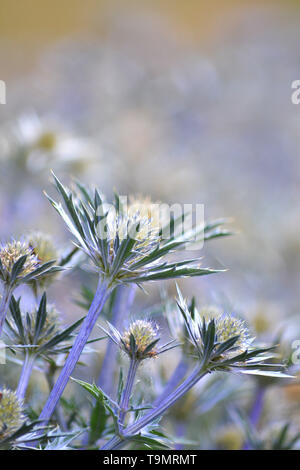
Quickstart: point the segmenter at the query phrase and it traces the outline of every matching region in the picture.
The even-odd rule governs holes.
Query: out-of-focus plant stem
[[[124,432],[119,436],[114,437],[103,446],[101,450],[110,450],[120,448],[127,442],[131,435],[134,435],[140,430],[158,418],[162,415],[179,399],[186,393],[202,378],[208,373],[201,368],[196,368],[190,375],[177,389],[158,406],[151,410],[138,420],[134,423],[126,428]]]
[[[258,424],[260,419],[263,408],[265,392],[265,387],[261,386],[258,386],[256,392],[255,397],[250,414],[249,419],[250,417],[250,422],[252,426],[257,427]]]
[[[249,418],[249,422],[252,428],[257,428],[261,415],[263,410],[266,387],[259,385],[258,384],[255,394],[251,410],[250,411]],[[249,442],[245,442],[244,446],[243,447],[244,450],[248,450],[251,448],[249,444]]]
[[[1,337],[3,327],[7,313],[12,295],[13,290],[12,288],[8,286],[4,286],[2,300],[1,298],[0,309],[0,335]]]
[[[57,380],[50,394],[39,419],[45,423],[49,420],[62,394],[77,363],[84,347],[89,337],[107,299],[112,289],[108,287],[108,282],[100,280],[95,296],[88,313],[75,340],[72,348]]]
[[[133,358],[130,362],[127,378],[124,390],[122,396],[120,404],[120,406],[119,425],[123,425],[126,415],[127,412],[132,391],[137,370],[139,365],[139,361]]]
[[[163,400],[173,392],[173,391],[184,378],[188,370],[188,365],[186,360],[185,359],[181,359],[173,373],[167,383],[161,394],[154,402],[154,406],[157,406]]]
[[[30,353],[31,352],[26,351],[25,355],[25,359],[23,365],[16,393],[17,393],[17,395],[20,400],[24,400],[29,382],[32,372],[34,364],[35,358],[34,354]]]
[[[110,396],[113,394],[115,373],[116,365],[117,363],[118,349],[112,341],[108,341],[106,350],[102,364],[100,373],[97,384],[104,392]],[[117,289],[115,302],[113,307],[111,323],[115,328],[119,329],[121,322],[124,317],[128,318],[128,312],[130,312],[134,299],[136,291],[136,285],[130,286],[119,286]]]

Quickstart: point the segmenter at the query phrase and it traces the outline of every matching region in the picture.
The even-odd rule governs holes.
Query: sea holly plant
[[[158,345],[160,338],[158,334],[158,326],[148,321],[142,320],[136,320],[130,324],[128,328],[122,334],[112,325],[108,323],[109,331],[102,328],[107,334],[110,339],[123,351],[127,354],[130,360],[129,368],[126,383],[124,389],[121,394],[120,399],[118,421],[119,427],[123,427],[125,418],[128,411],[129,403],[138,367],[145,360],[151,358],[155,358],[159,355],[177,346],[177,344],[174,344],[175,340],[169,342],[162,346]]]
[[[245,322],[232,315],[226,314],[209,319],[199,316],[193,302],[189,306],[178,289],[178,298],[177,302],[179,311],[183,317],[191,346],[194,368],[180,384],[167,394],[163,394],[144,415],[138,417],[124,429],[119,424],[117,420],[118,411],[115,412],[115,419],[118,423],[115,435],[101,448],[104,450],[120,448],[138,438],[142,441],[144,432],[148,433],[150,427],[182,397],[204,377],[217,371],[247,373],[286,378],[292,377],[284,372],[284,365],[267,362],[273,357],[273,347],[258,347],[253,344],[254,340],[251,336]],[[128,342],[113,329],[109,336],[125,350],[128,351]],[[132,338],[130,351],[136,346]],[[130,379],[131,367],[129,367],[127,383]],[[126,404],[128,405],[128,398]]]
[[[147,211],[143,213],[139,210],[123,210],[121,199],[117,196],[112,204],[108,204],[96,188],[93,194],[80,183],[76,183],[77,191],[72,191],[64,186],[54,174],[55,185],[64,203],[57,202],[48,196],[51,203],[63,219],[74,238],[74,243],[76,247],[84,252],[90,261],[89,267],[98,274],[98,285],[95,296],[87,315],[75,340],[69,355],[57,381],[53,388],[41,414],[40,419],[45,422],[49,420],[67,384],[71,374],[75,366],[106,301],[116,286],[121,285],[136,284],[140,286],[149,281],[172,279],[183,277],[201,276],[217,272],[216,270],[201,267],[197,258],[174,262],[169,260],[167,256],[183,248],[193,240],[206,240],[228,235],[228,231],[222,228],[223,220],[192,228],[186,233],[177,234],[176,226],[180,220],[172,220],[169,238],[165,239],[162,235],[166,232],[165,227],[157,228]]]
[[[0,248],[0,280],[4,288],[1,304],[1,316],[8,361],[22,361],[22,368],[16,391],[0,390],[0,448],[30,448],[50,449],[81,448],[109,450],[122,448],[155,449],[173,448],[181,441],[166,434],[160,426],[160,419],[184,396],[205,377],[219,372],[254,375],[290,379],[283,366],[276,358],[275,348],[264,344],[257,344],[246,323],[240,318],[219,308],[203,308],[197,311],[195,297],[186,302],[179,289],[176,301],[168,298],[133,317],[132,309],[136,287],[144,293],[147,283],[206,275],[220,271],[202,267],[198,257],[186,258],[183,251],[205,241],[230,235],[223,219],[186,227],[184,223],[186,215],[182,214],[165,219],[153,214],[150,199],[129,199],[129,205],[118,194],[110,204],[97,189],[91,190],[78,182],[69,190],[54,175],[54,181],[61,200],[57,201],[47,196],[71,233],[74,246],[65,256],[61,256],[48,237],[40,233],[31,234],[21,242],[14,241]],[[45,290],[56,277],[57,272],[69,265],[75,254],[82,267],[92,273],[85,279],[84,302],[80,305],[88,311],[86,316],[67,327],[63,326],[56,308],[48,304]],[[74,379],[91,397],[90,414],[77,403],[77,397],[62,397],[64,390],[88,344],[99,339],[91,340],[90,335],[101,313],[100,323],[108,342],[97,384]],[[160,381],[167,384],[156,393],[154,389],[147,395],[138,380],[146,369],[152,367],[173,349],[182,355],[171,379]],[[39,403],[36,409],[27,406],[28,386],[33,369],[44,372],[50,391],[46,404]],[[23,307],[27,304],[15,296],[14,289],[25,282],[33,291],[36,304],[35,308]],[[120,364],[118,386],[114,386],[114,374]],[[56,428],[50,428],[47,422],[51,419]],[[164,325],[169,325],[169,331],[164,331]],[[188,441],[183,439],[181,444],[186,446]]]
[[[29,241],[21,241],[14,240],[0,246],[0,281],[2,285],[2,298],[0,304],[0,335],[1,335],[5,319],[13,292],[20,284],[31,283],[36,280],[49,276],[62,269],[63,268],[54,265],[56,260],[50,260],[44,263],[40,261]]]
[[[30,311],[25,313],[21,309],[20,303],[21,299],[16,300],[12,295],[10,306],[10,315],[6,318],[4,330],[6,343],[9,350],[18,356],[22,354],[22,369],[16,393],[20,401],[24,400],[31,374],[35,365],[41,362],[44,370],[46,370],[46,364],[52,361],[55,356],[68,353],[72,345],[74,333],[82,322],[83,318],[76,321],[68,327],[64,328],[61,322],[60,315],[54,305],[47,304],[46,294],[44,293],[38,305]]]

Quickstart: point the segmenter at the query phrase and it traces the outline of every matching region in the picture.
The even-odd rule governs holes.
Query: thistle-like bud
[[[227,314],[219,315],[214,318],[209,319],[200,316],[199,312],[194,307],[194,302],[190,308],[178,288],[178,299],[177,304],[183,317],[188,335],[194,350],[194,355],[201,363],[201,367],[210,370],[218,370],[229,371],[233,369],[245,374],[260,375],[264,375],[270,377],[283,377],[287,378],[292,376],[285,374],[283,365],[273,365],[266,362],[274,356],[269,354],[275,347],[267,347],[259,348],[252,345],[254,339],[250,334],[245,322],[243,320]]]
[[[234,344],[235,348],[234,354],[243,352],[247,350],[251,345],[254,339],[250,335],[249,330],[245,322],[238,318],[234,317],[230,315],[223,315],[215,318],[216,334],[216,340],[221,343],[222,343],[230,339],[230,338],[238,336],[238,338]]]
[[[159,339],[157,333],[158,333],[158,329],[157,325],[154,325],[148,321],[141,320],[137,320],[130,325],[128,329],[124,332],[121,338],[122,345],[124,350],[130,357],[134,357],[140,360],[157,356],[158,352],[155,348],[155,345]]]
[[[10,436],[21,426],[24,421],[24,417],[22,411],[22,405],[19,400],[15,392],[13,392],[5,388],[0,391],[0,441]]]
[[[33,272],[40,266],[40,262],[33,249],[28,242],[23,242],[14,240],[0,247],[0,256],[1,266],[0,275],[3,281],[9,283],[12,275],[14,266],[18,260],[24,256],[26,256],[26,260],[17,276],[19,277],[23,277]]]
[[[156,346],[160,339],[158,335],[158,326],[149,321],[141,320],[136,320],[130,324],[128,328],[121,334],[114,326],[107,322],[109,327],[109,331],[106,331],[102,326],[101,328],[119,348],[125,352],[132,359],[140,361],[149,358],[155,358],[160,354],[178,346],[178,344],[174,344],[174,339],[162,346]]]

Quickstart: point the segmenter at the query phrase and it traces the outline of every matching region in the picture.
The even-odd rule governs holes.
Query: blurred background
[[[0,0],[0,79],[6,81],[6,105],[0,105],[0,241],[21,236],[33,230],[41,230],[52,235],[59,247],[67,247],[70,239],[63,225],[42,193],[43,188],[51,193],[50,168],[67,184],[73,176],[89,184],[95,184],[110,195],[115,187],[122,194],[149,195],[155,201],[205,204],[205,219],[227,216],[233,219],[231,226],[238,233],[233,237],[209,244],[200,252],[205,266],[229,269],[226,273],[180,282],[185,295],[195,295],[199,305],[216,304],[224,310],[236,312],[246,318],[258,338],[274,341],[280,336],[285,358],[292,352],[292,341],[299,339],[300,223],[299,211],[300,181],[300,108],[291,102],[291,82],[300,78],[299,22],[300,9],[297,1],[195,1],[158,0],[154,1],[58,0],[40,2],[36,0]],[[272,383],[266,398],[265,416],[260,419],[261,433],[267,433],[293,416],[293,426],[299,429],[300,387],[296,383]],[[76,272],[62,278],[50,291],[67,320],[81,312],[74,302],[81,283],[87,281],[84,273]],[[222,417],[208,422],[204,443],[208,447],[233,447],[239,434],[222,407]],[[153,304],[159,297],[158,286],[150,287],[148,298],[139,293],[135,309]],[[248,391],[257,385],[250,378],[243,385]],[[199,404],[199,425],[203,429],[203,406]],[[242,386],[241,380],[235,378],[236,388],[230,383],[236,393]],[[252,396],[246,394],[246,407],[251,407]]]

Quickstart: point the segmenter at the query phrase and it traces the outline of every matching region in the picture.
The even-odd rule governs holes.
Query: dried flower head
[[[35,254],[33,249],[28,242],[24,242],[18,241],[13,240],[0,248],[0,259],[2,266],[2,277],[3,281],[9,282],[10,278],[12,274],[14,265],[21,257],[26,256],[25,262],[18,276],[25,276],[33,272],[36,268],[40,266],[40,262]]]
[[[22,425],[24,421],[24,417],[22,411],[22,406],[15,392],[13,392],[5,388],[0,391],[0,441],[10,436]]]

